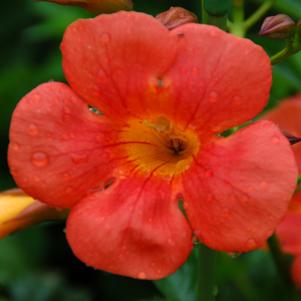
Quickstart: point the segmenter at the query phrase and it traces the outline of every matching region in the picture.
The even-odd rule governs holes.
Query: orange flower
[[[9,161],[11,171],[19,186],[31,195],[53,206],[71,209],[66,228],[67,238],[75,255],[88,265],[115,273],[143,279],[159,279],[175,271],[187,258],[192,248],[193,234],[202,242],[211,248],[231,252],[244,252],[259,248],[272,233],[284,214],[296,185],[297,169],[289,143],[276,126],[268,121],[257,122],[224,139],[219,133],[253,118],[264,108],[268,100],[271,83],[271,63],[263,49],[246,39],[240,39],[211,26],[196,24],[186,24],[170,31],[153,17],[144,14],[122,12],[111,15],[102,15],[94,19],[78,20],[67,29],[62,43],[63,69],[70,86],[62,83],[52,82],[39,86],[22,99],[13,115],[10,134]],[[87,103],[98,108],[104,115],[89,112]],[[182,199],[187,219],[178,207]]]
[[[21,190],[15,189],[4,192],[0,194],[0,238],[4,237],[9,234],[16,231],[31,225],[47,220],[62,219],[67,213],[60,211],[58,211],[32,198],[25,194]]]
[[[132,1],[130,0],[40,0],[43,1],[51,2],[64,5],[69,5],[80,6],[86,8],[86,9],[95,13],[107,13],[116,11],[121,10],[131,10],[133,6]]]

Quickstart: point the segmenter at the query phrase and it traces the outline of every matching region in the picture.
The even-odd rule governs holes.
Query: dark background
[[[74,258],[65,240],[63,223],[48,223],[14,234],[0,241],[0,301],[137,301],[159,301],[163,300],[180,301],[194,301],[194,290],[191,286],[197,268],[194,257],[174,276],[159,282],[141,281],[116,276],[89,268]],[[78,18],[92,16],[84,10],[28,0],[1,1],[0,54],[0,190],[14,187],[14,183],[8,172],[6,158],[9,123],[13,109],[22,96],[39,84],[53,79],[63,81],[59,45],[66,26]],[[285,288],[268,253],[263,250],[244,255],[234,254],[219,254],[217,261],[217,284],[216,288],[217,300],[257,300],[287,300]],[[301,90],[301,54],[274,68],[274,80],[270,103],[267,109],[274,106],[282,99]],[[171,6],[180,6],[188,8],[199,14],[200,1],[136,0],[135,10],[154,14],[167,9]],[[301,0],[278,0],[270,14],[284,11],[297,20],[301,15]],[[251,29],[248,37],[260,44],[271,54],[282,47],[282,42],[261,38],[257,34],[260,24]],[[247,16],[257,8],[259,1],[247,1],[246,10]]]

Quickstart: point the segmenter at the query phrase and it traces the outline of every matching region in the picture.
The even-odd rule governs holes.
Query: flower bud
[[[11,233],[31,225],[47,220],[56,220],[65,218],[66,212],[64,211],[57,211],[56,209],[48,207],[48,206],[30,197],[18,189],[15,189],[0,193],[0,239]]]
[[[183,8],[179,7],[171,7],[170,9],[157,15],[156,18],[159,21],[170,30],[187,23],[196,23],[198,22],[197,17],[196,15],[189,11]]]
[[[292,36],[294,32],[294,30],[296,26],[295,22],[288,16],[284,14],[277,14],[279,15],[272,16],[265,18],[265,19],[261,27],[259,34],[263,36],[266,36],[270,38],[281,39],[286,39]]]
[[[132,0],[41,0],[39,1],[44,1],[65,5],[69,5],[80,6],[94,13],[109,13],[121,10],[130,10],[134,7],[133,6]]]

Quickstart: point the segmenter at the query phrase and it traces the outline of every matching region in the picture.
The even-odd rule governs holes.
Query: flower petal
[[[25,194],[19,189],[13,189],[0,193],[0,238],[4,237],[11,233],[26,227],[43,221],[61,219],[65,217],[65,212],[60,212],[54,209],[49,207],[42,203],[32,198]]]
[[[278,236],[284,251],[291,254],[296,254],[301,253],[301,214],[300,214],[293,212],[288,211],[286,214],[285,218],[282,222],[277,228],[277,236]]]
[[[263,49],[249,40],[236,37],[212,26],[193,24],[188,24],[173,30],[172,34],[181,37],[181,43],[178,50],[179,55],[173,67],[167,75],[174,84],[173,88],[176,99],[174,109],[175,116],[184,120],[187,124],[191,123],[205,133],[209,130],[219,132],[240,124],[256,116],[264,107],[268,101],[271,84],[271,66],[269,58]]]
[[[144,113],[150,108],[145,103],[149,91],[154,93],[160,77],[165,70],[172,64],[176,50],[173,44],[174,38],[169,35],[167,29],[151,16],[145,14],[120,12],[112,15],[102,15],[94,19],[80,20],[68,27],[62,43],[63,65],[65,75],[74,90],[88,103],[98,108],[103,112],[112,116],[117,116],[130,113],[135,115],[140,112]],[[157,101],[156,107],[161,108]]]
[[[227,138],[223,138],[204,146],[199,155],[194,166],[183,177],[185,208],[193,229],[200,240],[211,248],[229,252],[245,252],[260,247],[271,234],[284,215],[296,185],[297,169],[288,141],[273,124],[267,121],[260,121],[246,128]]]
[[[10,141],[8,157],[11,172],[18,185],[29,195],[53,206],[65,208],[71,206],[86,195],[88,191],[97,187],[102,188],[103,181],[107,180],[114,167],[114,160],[111,160],[109,152],[104,149],[103,145],[110,142],[114,132],[109,129],[103,118],[89,111],[87,105],[83,102],[65,84],[52,82],[38,87],[24,97],[18,105],[13,115],[10,132]]]
[[[288,253],[296,255],[296,254],[301,253],[301,190],[294,195],[294,196],[290,203],[289,210],[286,214],[284,219],[278,227],[276,233],[281,243],[283,250]]]
[[[170,32],[152,17],[139,13],[127,13],[123,12],[108,16],[102,15],[95,19],[77,21],[68,28],[65,34],[62,46],[64,72],[73,89],[86,101],[110,116],[131,115],[137,116],[151,114],[158,114],[168,116],[188,124],[193,123],[205,133],[209,131],[219,132],[255,117],[263,108],[267,102],[271,83],[271,65],[268,57],[262,48],[248,40],[235,37],[212,26],[193,24],[184,25]]]
[[[143,279],[159,279],[175,271],[187,259],[192,247],[191,229],[178,207],[176,197],[172,195],[170,184],[166,181],[152,177],[144,178],[137,175],[114,184],[106,190],[90,196],[73,208],[67,221],[66,231],[68,240],[75,255],[84,262],[90,266],[117,274]]]
[[[286,100],[281,102],[278,107],[273,110],[269,111],[263,118],[274,122],[278,125],[281,130],[289,134],[293,135],[297,137],[301,137],[301,95],[297,95],[289,98]],[[301,171],[301,142],[292,146],[298,166],[300,173]]]

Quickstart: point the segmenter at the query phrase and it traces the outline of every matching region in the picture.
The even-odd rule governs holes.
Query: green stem
[[[240,37],[244,37],[245,36],[245,32],[243,24],[244,24],[244,0],[233,0],[233,9],[232,11],[233,21],[231,24],[230,29],[231,33],[235,35]]]
[[[201,8],[202,22],[203,24],[207,24],[207,14],[205,8],[205,0],[201,0]]]
[[[277,238],[275,234],[268,239],[268,244],[273,260],[278,271],[280,276],[282,277],[286,284],[290,285],[291,286],[292,284],[289,267],[286,256],[285,255],[282,251],[281,247]]]
[[[300,296],[295,287],[295,285],[291,277],[290,268],[290,264],[288,260],[288,258],[282,251],[282,249],[277,238],[275,234],[268,239],[268,244],[273,260],[278,271],[279,275],[283,280],[288,290],[289,296],[289,300],[296,301],[300,301]]]
[[[287,58],[295,54],[301,50],[301,43],[298,38],[294,37],[292,40],[288,40],[285,48],[281,50],[270,58],[272,64],[274,65],[279,63],[283,61]]]
[[[198,285],[197,290],[198,288],[197,295],[199,301],[215,301],[215,276],[216,260],[217,252],[210,249],[203,245],[200,245],[199,264]]]
[[[252,15],[245,21],[244,26],[245,31],[246,31],[250,28],[256,23],[270,10],[273,5],[275,1],[276,0],[267,0],[269,1],[265,1]]]

